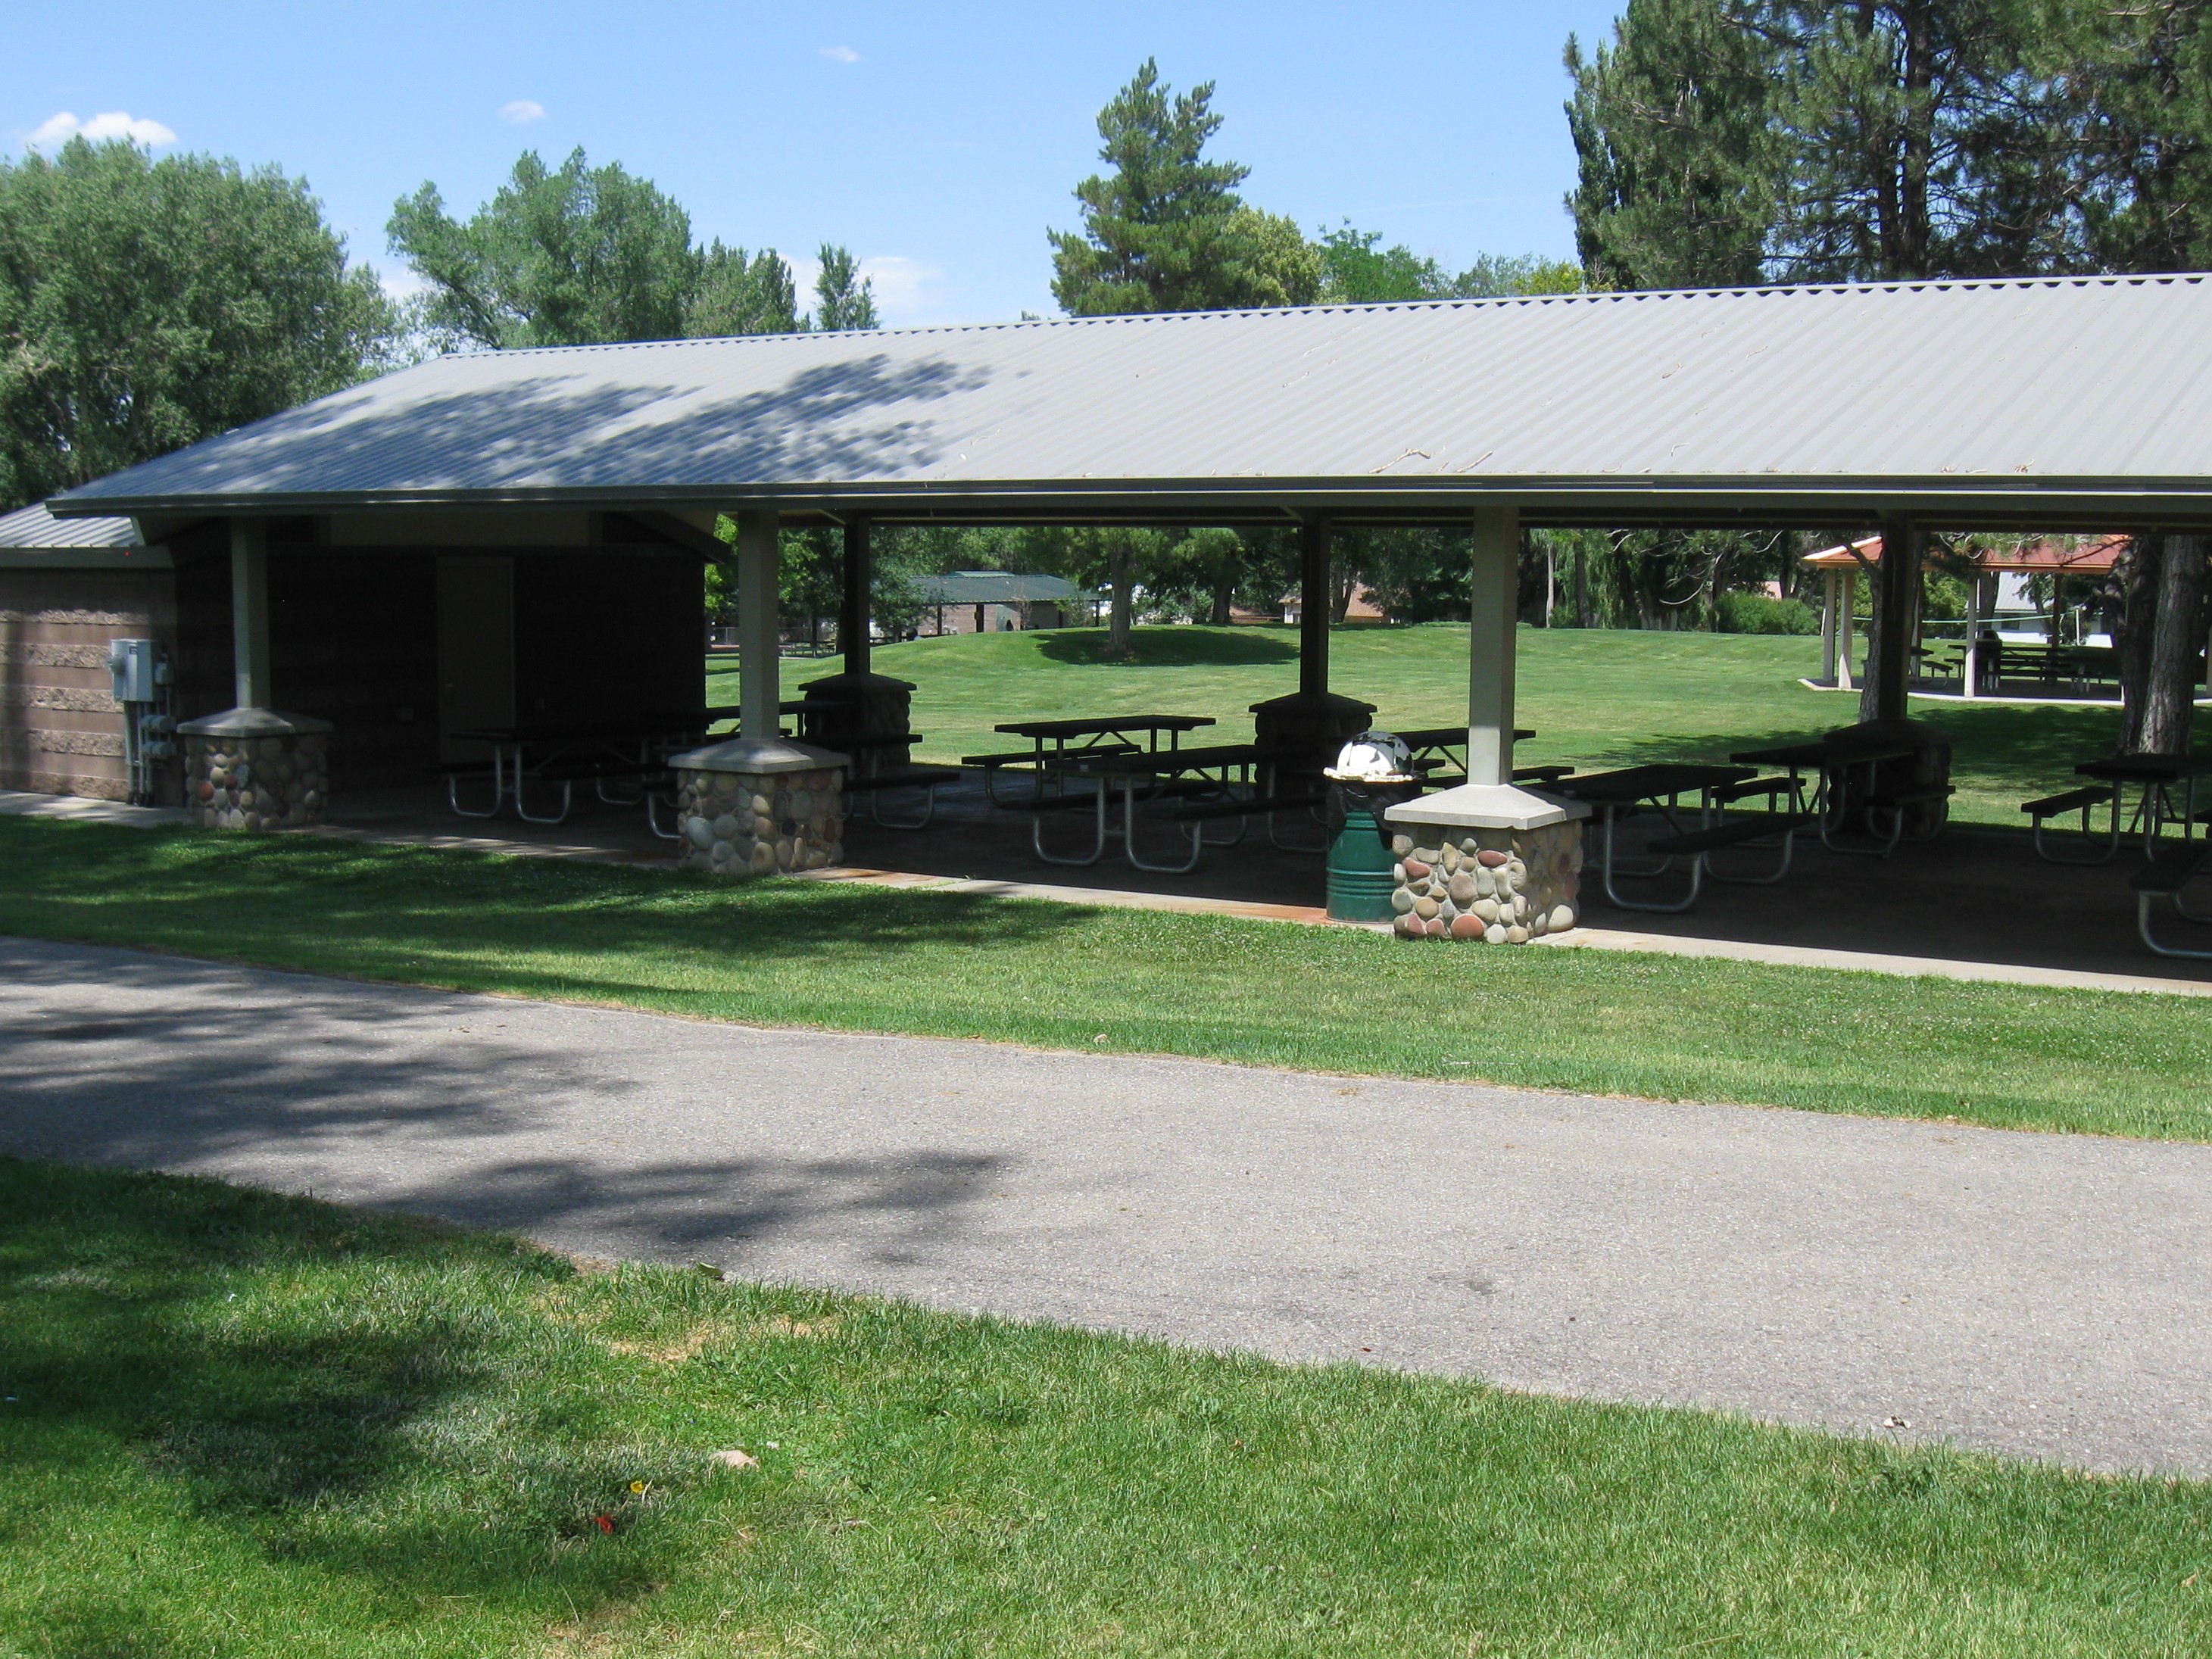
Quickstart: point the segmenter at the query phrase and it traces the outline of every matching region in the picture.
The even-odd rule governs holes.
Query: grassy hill
[[[1808,690],[1799,680],[1819,669],[1817,638],[1527,628],[1519,635],[1519,722],[1539,734],[1519,751],[1525,764],[1557,760],[1593,769],[1674,758],[1724,758],[1729,750],[1815,734],[1856,718],[1854,696]],[[1297,631],[1275,625],[1224,629],[1190,626],[1138,629],[1133,661],[1102,661],[1103,629],[1091,629],[943,636],[878,649],[878,669],[915,683],[914,726],[927,736],[919,757],[939,762],[1010,745],[992,726],[1014,720],[1138,712],[1209,714],[1219,721],[1217,741],[1250,737],[1249,704],[1296,689]],[[2019,824],[2018,802],[2069,782],[2072,763],[2114,746],[2117,710],[1978,707],[1920,701],[1915,712],[1955,738],[1960,818]],[[1340,629],[1332,641],[1332,688],[1376,703],[1378,724],[1413,728],[1464,720],[1468,630],[1458,624]],[[735,702],[736,671],[725,662],[710,669],[710,698]],[[786,661],[787,691],[817,676],[811,663]]]

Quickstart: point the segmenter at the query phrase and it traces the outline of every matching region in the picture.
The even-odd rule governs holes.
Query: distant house
[[[916,584],[927,611],[928,632],[941,635],[1061,627],[1070,624],[1083,597],[1073,582],[1047,574],[983,570],[953,572],[921,580]]]

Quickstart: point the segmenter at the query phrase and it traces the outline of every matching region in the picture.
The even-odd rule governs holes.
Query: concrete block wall
[[[112,697],[106,659],[111,639],[151,636],[173,646],[177,617],[171,573],[162,570],[0,568],[0,788],[125,800],[130,794],[124,761],[124,713]],[[161,792],[165,805],[179,799],[180,780],[172,763]]]

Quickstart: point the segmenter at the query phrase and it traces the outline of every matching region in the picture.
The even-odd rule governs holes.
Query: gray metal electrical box
[[[112,639],[107,660],[112,680],[112,695],[118,702],[153,703],[161,701],[168,679],[167,666],[160,642],[152,639]]]

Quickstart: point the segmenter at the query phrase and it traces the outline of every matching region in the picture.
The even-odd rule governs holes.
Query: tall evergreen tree
[[[1816,0],[1753,0],[1747,26],[1781,50],[1774,109],[1786,170],[1780,222],[1767,252],[1777,275],[1796,281],[1881,280],[2007,274],[2077,268],[2081,263],[2078,191],[2055,89],[2030,69],[2033,36],[2044,9],[2033,0],[1878,0],[1843,7]]]
[[[0,510],[9,509],[358,381],[383,364],[395,319],[372,272],[347,264],[343,240],[329,228],[306,185],[272,168],[245,172],[234,161],[188,154],[157,161],[124,140],[96,144],[75,138],[51,160],[34,153],[0,164]]]
[[[1249,171],[1241,164],[1206,159],[1205,149],[1223,119],[1212,111],[1212,82],[1179,95],[1160,81],[1155,63],[1149,59],[1098,116],[1102,157],[1114,171],[1085,178],[1074,190],[1084,213],[1081,232],[1054,232],[1054,298],[1071,314],[1091,315],[1222,308],[1305,302],[1318,290],[1321,276],[1317,261],[1295,226],[1245,207],[1237,190]]]
[[[1771,105],[1778,64],[1774,46],[1722,0],[1629,0],[1612,41],[1587,59],[1571,35],[1565,62],[1575,87],[1566,111],[1578,161],[1577,186],[1567,199],[1576,223],[1578,253],[1590,286],[1605,289],[1742,286],[1760,281],[1769,235],[1779,212],[1780,161]]]

